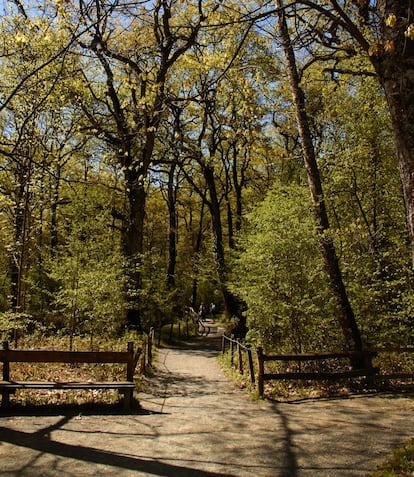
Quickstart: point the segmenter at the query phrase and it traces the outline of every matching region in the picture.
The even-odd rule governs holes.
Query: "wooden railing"
[[[255,372],[251,346],[241,343],[240,339],[235,339],[234,336],[229,337],[223,334],[222,339],[222,353],[224,354],[226,351],[226,347],[228,347],[230,354],[231,367],[235,365],[235,353],[237,353],[237,368],[240,374],[244,375],[244,362],[243,355],[247,355],[247,361],[249,369],[250,382],[254,385],[256,380],[255,377]]]
[[[376,352],[370,350],[354,352],[313,353],[269,355],[265,355],[262,348],[257,348],[258,366],[258,393],[261,398],[264,394],[264,382],[268,380],[327,380],[334,381],[340,379],[356,377],[371,377],[379,373],[379,369],[372,366],[372,358],[376,356]],[[334,360],[347,359],[351,361],[360,361],[365,365],[358,369],[347,369],[323,371],[300,371],[301,363],[314,361],[313,362]],[[265,362],[294,362],[299,364],[299,370],[297,371],[270,373],[265,373]]]
[[[240,374],[244,374],[244,363],[248,361],[251,384],[257,384],[258,395],[263,398],[264,392],[264,382],[272,380],[297,380],[318,381],[323,380],[332,381],[362,377],[367,378],[367,382],[371,384],[383,381],[414,379],[414,369],[403,370],[387,369],[384,365],[384,356],[381,360],[383,364],[382,368],[372,365],[373,361],[381,355],[395,353],[399,355],[406,353],[414,355],[414,348],[410,347],[390,348],[382,348],[351,352],[336,352],[265,355],[262,348],[256,349],[257,359],[256,368],[254,365],[251,348],[232,336],[222,335],[222,353],[228,352],[230,356],[230,365],[238,370]],[[285,371],[271,372],[266,371],[266,364],[272,362],[283,362],[290,365],[294,363],[297,369],[293,371],[291,366]],[[355,362],[361,363],[359,367],[355,368]],[[348,363],[337,364],[344,360]],[[336,361],[336,366],[331,365]]]
[[[414,379],[414,366],[410,369],[400,369],[405,367],[400,365],[402,355],[412,356],[411,360],[414,361],[414,347],[388,347],[386,348],[377,348],[372,350],[379,357],[382,355],[381,361],[385,364],[386,358],[385,360],[385,355],[389,356],[394,354],[400,357],[397,361],[397,366],[393,365],[392,368],[398,367],[398,370],[394,369],[390,370],[385,368],[384,364],[378,375],[374,378],[378,381],[401,380],[409,380]]]

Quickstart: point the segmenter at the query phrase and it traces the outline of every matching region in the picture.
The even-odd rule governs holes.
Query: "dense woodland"
[[[1,6],[0,79],[0,327],[3,338],[15,338],[25,333],[117,336],[130,329],[146,332],[151,327],[183,318],[185,308],[214,301],[218,314],[236,334],[268,349],[298,352],[396,344],[413,345],[414,115],[414,11],[409,1],[376,0],[263,1],[157,0],[29,0],[3,1]]]

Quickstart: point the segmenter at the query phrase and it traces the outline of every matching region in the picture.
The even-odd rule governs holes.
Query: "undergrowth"
[[[401,447],[394,450],[390,458],[375,471],[371,475],[371,477],[412,477],[414,474],[414,437]]]

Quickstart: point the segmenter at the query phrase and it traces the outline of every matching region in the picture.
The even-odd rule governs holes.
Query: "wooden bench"
[[[124,396],[124,406],[127,410],[132,406],[134,386],[134,372],[139,356],[140,350],[135,354],[132,341],[128,343],[127,351],[68,351],[46,350],[17,350],[9,349],[9,344],[6,340],[0,353],[0,360],[3,364],[3,379],[0,383],[0,392],[2,396],[1,406],[6,408],[9,404],[9,396],[17,390],[34,389],[45,390],[116,390]],[[18,362],[35,363],[107,363],[126,364],[126,380],[122,381],[102,382],[89,381],[83,382],[39,381],[16,381],[10,378],[10,364]]]

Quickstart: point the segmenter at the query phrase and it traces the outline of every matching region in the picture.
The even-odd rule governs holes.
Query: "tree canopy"
[[[0,288],[0,329],[5,336],[35,329],[88,334],[121,334],[126,328],[142,330],[181,318],[186,307],[215,302],[219,316],[242,337],[269,348],[298,351],[375,344],[411,343],[413,228],[413,100],[414,30],[409,2],[300,1],[289,3],[192,0],[125,1],[41,0],[26,5],[18,1],[2,3],[0,58],[0,266],[3,270]],[[355,330],[349,335],[348,318],[354,320]]]

